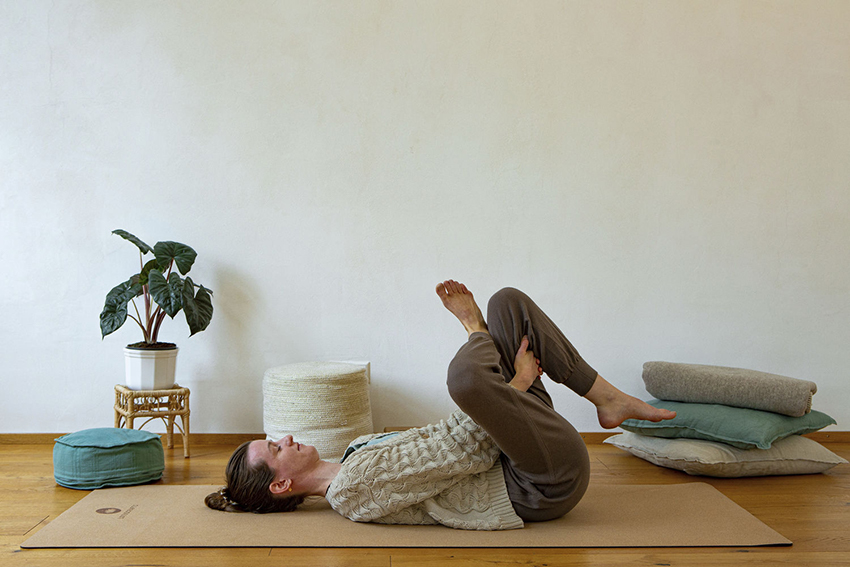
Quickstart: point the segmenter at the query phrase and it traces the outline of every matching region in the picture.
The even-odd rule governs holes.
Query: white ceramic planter
[[[179,348],[160,350],[153,350],[135,349],[124,347],[125,360],[126,386],[133,390],[152,390],[167,389],[173,387],[175,380],[176,361]]]

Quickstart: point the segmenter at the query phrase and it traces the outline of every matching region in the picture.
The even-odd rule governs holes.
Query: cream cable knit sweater
[[[514,529],[523,527],[523,522],[515,513],[509,500],[500,462],[500,451],[488,434],[462,411],[457,410],[446,420],[425,427],[408,430],[383,442],[360,448],[348,457],[327,491],[326,497],[334,510],[353,521],[392,524],[442,524],[454,528],[484,530]],[[376,435],[359,436],[352,444],[368,441]]]

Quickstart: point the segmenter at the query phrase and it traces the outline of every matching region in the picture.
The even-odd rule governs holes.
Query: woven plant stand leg
[[[181,420],[183,427],[183,438],[184,458],[188,458],[190,456],[189,453],[189,414],[187,413],[181,416]]]
[[[174,420],[175,420],[174,416],[168,416],[166,419],[166,439],[168,448],[173,448],[173,438]]]

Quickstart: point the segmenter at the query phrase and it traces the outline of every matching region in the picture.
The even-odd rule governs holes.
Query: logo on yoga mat
[[[95,510],[99,514],[113,514],[121,512],[121,509],[116,508],[112,507],[108,507],[110,508],[102,508]]]

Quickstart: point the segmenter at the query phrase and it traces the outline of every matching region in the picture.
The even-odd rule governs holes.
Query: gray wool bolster
[[[654,361],[645,363],[643,367],[643,378],[647,392],[661,400],[700,403],[712,403],[768,411],[794,417],[803,416],[811,410],[813,396],[818,389],[814,382],[752,370],[727,367]]]

